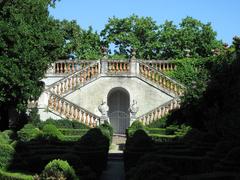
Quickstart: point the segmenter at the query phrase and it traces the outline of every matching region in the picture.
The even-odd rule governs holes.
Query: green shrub
[[[50,162],[46,165],[41,175],[40,176],[41,178],[39,179],[47,179],[51,177],[56,179],[60,179],[60,177],[64,178],[64,177],[68,180],[76,180],[77,178],[77,177],[73,168],[69,165],[67,161],[65,161],[57,159]]]
[[[5,132],[0,132],[0,144],[7,144],[11,143],[11,140],[9,135],[9,131],[3,131]]]
[[[79,136],[79,137],[84,135],[88,130],[89,129],[71,129],[65,128],[61,128],[59,129],[62,134],[66,136]]]
[[[18,137],[21,141],[26,142],[36,138],[42,134],[42,132],[36,127],[32,124],[26,124],[21,130],[17,132],[18,136]]]
[[[44,125],[42,130],[43,132],[43,138],[45,138],[47,140],[61,140],[63,139],[63,135],[57,128],[57,127],[52,124],[47,124],[45,125]]]
[[[84,136],[83,135],[79,142],[80,143],[82,147],[93,147],[98,148],[98,146],[109,146],[109,139],[105,136],[103,135],[102,131],[98,128],[92,128],[94,129],[90,129]]]
[[[164,165],[160,164],[160,162],[154,162],[150,161],[150,162],[141,163],[139,164],[134,168],[133,168],[127,173],[127,177],[128,177],[132,180],[156,180],[160,179],[169,180],[173,180],[176,178],[171,177],[171,169],[167,167]]]
[[[44,125],[49,124],[55,125],[58,128],[63,128],[78,129],[89,129],[89,127],[88,126],[84,124],[74,120],[72,121],[68,119],[64,119],[56,120],[49,118],[50,119],[45,120],[47,121],[41,122],[40,127],[42,128]]]
[[[0,179],[7,180],[33,180],[33,176],[29,175],[21,174],[23,173],[18,173],[6,172],[0,169]]]
[[[85,124],[82,123],[75,120],[73,120],[72,122],[71,120],[72,126],[74,129],[90,129],[90,127]],[[67,121],[69,121],[68,119]]]
[[[144,126],[140,121],[134,121],[131,126],[127,129],[127,137],[132,137],[135,132],[140,129],[144,130],[145,127]]]
[[[38,114],[38,109],[39,108],[35,107],[33,108],[32,108],[29,114],[29,122],[35,125],[37,125],[41,122],[39,112]]]
[[[169,116],[165,116],[157,120],[152,122],[153,123],[148,124],[147,127],[152,128],[165,128],[167,124],[167,117]]]
[[[12,160],[13,158],[14,152],[15,152],[13,147],[11,145],[5,144],[0,144],[0,169],[6,169]]]
[[[99,126],[99,127],[103,135],[107,137],[109,140],[109,141],[111,145],[113,134],[113,129],[110,124],[106,123],[102,124]]]
[[[127,145],[135,148],[148,148],[152,146],[153,145],[152,142],[151,137],[149,137],[145,131],[141,129],[138,129],[133,135],[133,136],[128,139],[127,140]]]
[[[143,126],[142,122],[138,121],[134,121],[130,127],[130,129],[136,129],[134,130],[140,129],[144,129],[144,124]]]
[[[153,140],[156,142],[171,142],[175,140],[177,140],[177,136],[175,135],[169,135],[155,134],[149,134],[149,135],[152,139]]]
[[[166,128],[166,135],[171,135],[175,134],[175,133],[178,129],[178,125],[171,125],[167,127]]]
[[[166,134],[166,129],[164,128],[145,128],[148,134],[164,134],[162,135]]]

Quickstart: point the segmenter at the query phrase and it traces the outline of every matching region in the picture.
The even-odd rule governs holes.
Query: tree
[[[63,58],[67,58],[69,54],[73,53],[80,59],[96,59],[100,58],[101,54],[101,46],[100,37],[95,31],[95,34],[90,26],[88,30],[83,30],[77,23],[75,20],[71,21],[64,20],[60,22],[59,21],[60,27],[60,28],[64,37],[64,46],[62,47],[62,51],[60,57]]]
[[[216,39],[216,32],[212,28],[210,23],[205,24],[196,19],[189,17],[185,17],[181,22],[178,27],[170,21],[166,21],[163,25],[160,26],[160,39],[159,39],[161,46],[161,58],[169,59],[169,58],[173,59],[178,58],[189,57],[208,57],[214,54],[213,53],[212,50],[217,49],[222,50],[223,46],[222,42]]]
[[[0,2],[0,82],[0,107],[2,112],[1,117],[1,121],[8,121],[8,117],[11,122],[16,120],[18,113],[26,111],[27,101],[30,100],[36,100],[40,94],[44,84],[40,81],[43,77],[50,63],[52,63],[57,57],[63,44],[63,39],[57,22],[53,18],[49,17],[48,9],[49,3],[53,3],[48,0],[9,0]],[[3,115],[8,113],[9,117],[5,116]]]
[[[171,21],[165,21],[165,23],[159,26],[156,23],[151,17],[139,17],[133,14],[132,16],[125,18],[120,19],[115,17],[110,18],[104,29],[101,33],[101,36],[104,42],[108,46],[112,45],[111,44],[115,45],[114,55],[122,55],[126,58],[129,57],[131,48],[137,48],[137,58],[148,59],[172,59],[188,57],[207,57],[213,55],[213,50],[216,49],[223,50],[223,46],[222,42],[216,39],[216,32],[214,32],[212,27],[210,23],[205,24],[191,17],[184,18],[178,26]]]
[[[145,59],[152,58],[156,58],[159,51],[158,46],[159,48],[158,38],[159,32],[159,28],[155,21],[153,21],[151,17],[139,17],[135,15],[129,16],[131,17],[121,19],[114,17],[109,19],[109,20],[105,27],[100,34],[105,44],[109,46],[114,43],[115,47],[114,53],[120,55],[124,55],[126,59],[129,55],[132,48],[137,48],[137,57]]]

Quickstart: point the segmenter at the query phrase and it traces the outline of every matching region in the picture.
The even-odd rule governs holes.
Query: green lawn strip
[[[6,172],[0,169],[0,176],[2,179],[11,180],[33,180],[33,176],[20,173],[16,172],[12,173],[14,172]]]

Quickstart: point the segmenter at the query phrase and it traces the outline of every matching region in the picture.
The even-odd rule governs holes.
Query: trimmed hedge
[[[59,130],[63,135],[68,136],[82,136],[87,133],[88,129],[75,129],[63,128],[59,128]]]
[[[57,127],[58,128],[63,128],[78,129],[90,129],[90,127],[82,123],[75,120],[64,119],[56,120],[50,118],[45,121],[40,123],[40,128],[47,124],[51,124]]]
[[[6,172],[0,169],[0,179],[7,180],[33,180],[33,176],[29,175],[21,174],[23,173],[18,173]]]
[[[44,124],[42,131],[43,131],[43,135],[42,137],[47,140],[59,140],[63,139],[63,134],[59,131],[55,125],[51,124],[46,124],[45,126]]]
[[[26,142],[36,138],[42,134],[42,133],[37,127],[32,124],[26,124],[21,130],[17,132],[18,136],[18,137],[21,141]]]
[[[7,169],[10,163],[13,158],[14,152],[15,152],[13,147],[11,145],[5,144],[0,144],[0,169]]]

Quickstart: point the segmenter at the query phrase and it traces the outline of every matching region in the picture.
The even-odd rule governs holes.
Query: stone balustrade
[[[139,73],[144,77],[149,80],[154,82],[158,84],[162,87],[170,91],[175,93],[175,94],[179,96],[183,94],[185,87],[172,79],[168,77],[159,71],[152,67],[142,62],[140,63],[139,64]]]
[[[144,60],[146,61],[141,61],[148,65],[159,71],[163,72],[168,71],[176,70],[176,63],[175,65],[174,61],[170,60]]]
[[[180,108],[180,100],[176,98],[174,99],[173,99],[160,106],[149,112],[137,118],[139,120],[145,125],[149,124],[167,115],[171,110],[175,109]]]
[[[129,72],[130,68],[129,65],[129,61],[123,60],[122,61],[116,60],[112,60],[110,61],[107,62],[108,69],[107,67],[108,71],[108,72],[113,73],[124,73]]]
[[[59,60],[54,63],[54,70],[55,74],[70,74],[78,71],[88,66],[89,65],[93,62],[95,61],[87,60],[76,60],[78,61],[72,60]]]
[[[96,127],[99,123],[100,117],[97,116],[78,106],[55,94],[51,93],[50,94],[48,102],[48,108],[53,111],[58,113],[63,117],[73,120],[76,120],[87,125],[91,127]]]
[[[58,95],[61,95],[66,93],[72,90],[74,90],[79,86],[84,84],[88,81],[95,77],[99,74],[99,63],[97,62],[95,63],[90,65],[83,69],[72,74],[68,76],[67,76],[59,81],[58,81],[51,85],[48,89],[49,90],[54,93]]]

